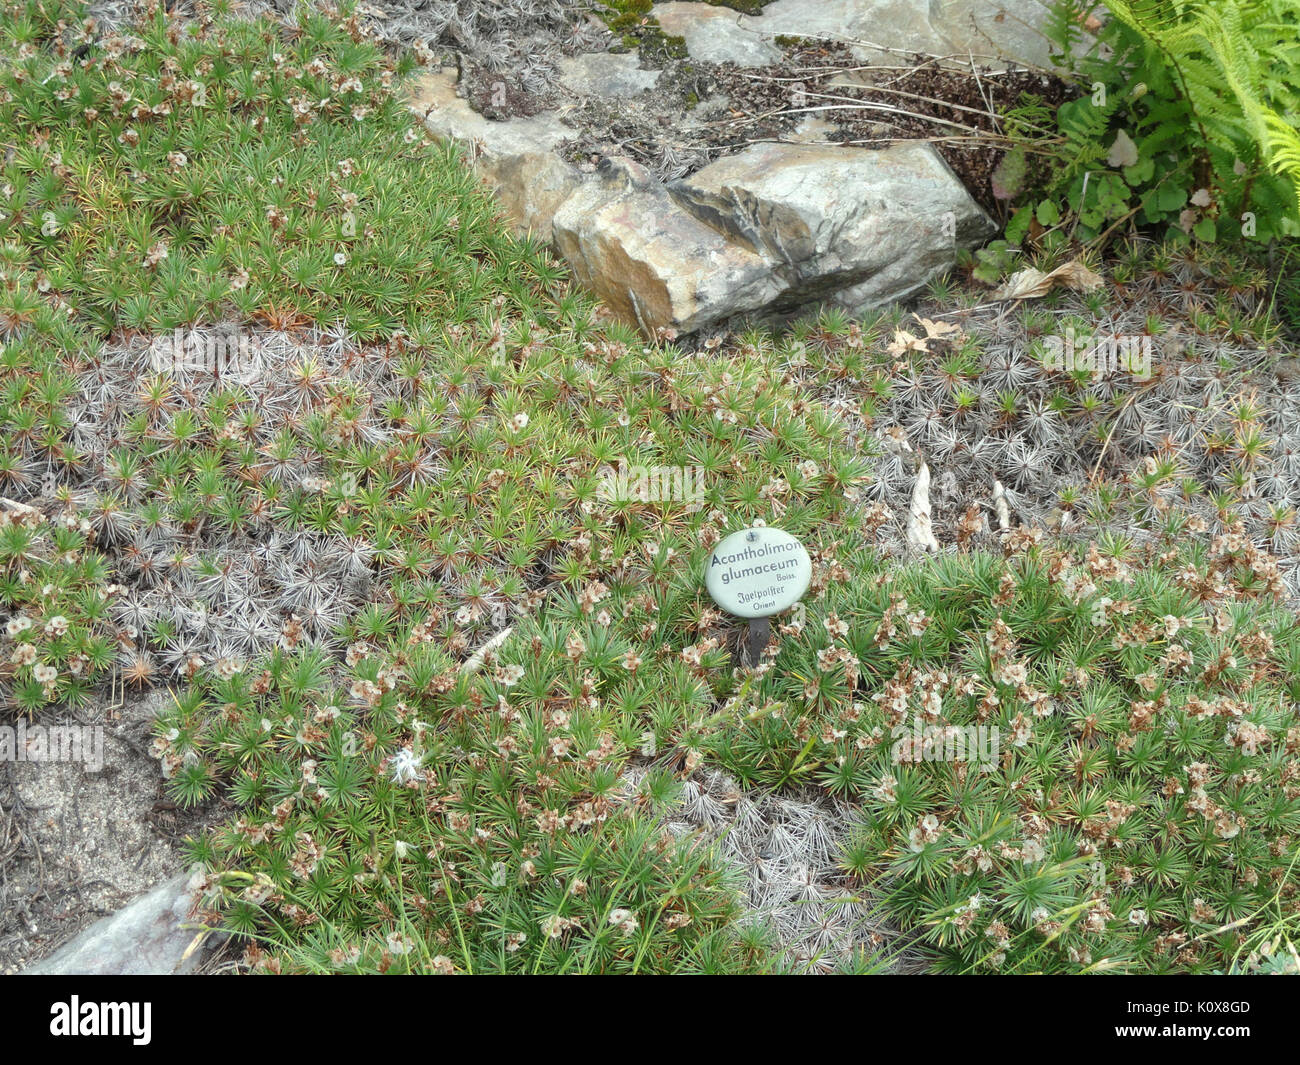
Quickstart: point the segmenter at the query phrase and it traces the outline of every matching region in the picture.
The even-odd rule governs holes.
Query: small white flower
[[[386,936],[386,943],[388,948],[391,953],[399,955],[404,955],[409,953],[415,948],[415,943],[413,939],[403,934],[394,932],[390,933]]]
[[[1090,621],[1093,627],[1103,627],[1107,622],[1107,608],[1113,605],[1113,600],[1108,597],[1101,597],[1093,606]]]
[[[572,919],[563,917],[559,915],[550,915],[541,922],[541,929],[546,936],[551,939],[559,938],[566,931],[576,923]]]
[[[422,756],[416,755],[409,747],[402,747],[390,759],[389,766],[394,782],[404,784],[416,779],[422,760]]]

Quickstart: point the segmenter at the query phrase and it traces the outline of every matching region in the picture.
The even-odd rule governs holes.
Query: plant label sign
[[[809,555],[798,539],[783,530],[762,526],[741,530],[725,537],[714,549],[707,564],[706,585],[713,600],[723,609],[736,616],[752,619],[769,617],[790,608],[802,597],[810,583],[812,568]]]

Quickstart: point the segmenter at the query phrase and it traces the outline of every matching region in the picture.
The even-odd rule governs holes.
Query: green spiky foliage
[[[176,763],[173,785],[182,797],[206,787],[208,771],[229,775],[244,814],[198,846],[195,853],[217,869],[209,880],[209,903],[228,927],[262,943],[249,957],[272,972],[628,973],[738,971],[765,964],[769,949],[761,938],[740,939],[729,926],[737,915],[734,892],[706,849],[672,837],[656,821],[649,795],[624,795],[619,780],[621,707],[597,699],[610,665],[596,674],[577,658],[525,654],[523,667],[498,665],[481,685],[458,677],[444,649],[428,641],[409,649],[403,675],[377,658],[358,663],[350,692],[330,688],[326,663],[316,656],[276,653],[260,671],[206,679],[179,699],[160,743]],[[594,692],[577,703],[559,695],[568,684]]]
[[[355,25],[307,15],[290,38],[268,23],[227,19],[218,31],[175,20],[156,7],[131,36],[111,35],[96,63],[79,62],[62,39],[34,49],[24,26],[57,13],[76,16],[71,6],[20,4],[13,40],[22,55],[6,67],[0,110],[13,149],[3,168],[9,198],[2,238],[23,249],[23,264],[84,323],[102,332],[160,330],[234,314],[283,326],[310,321],[342,324],[361,341],[417,328],[420,319],[467,320],[488,292],[507,287],[506,248],[480,242],[491,207],[467,194],[472,178],[444,163],[439,180],[419,189],[404,176],[436,152],[413,128],[402,100],[384,87],[414,65],[408,57],[391,66]],[[545,281],[526,269],[513,275],[520,292]]]
[[[958,407],[1007,443],[1033,411],[1013,365],[998,395],[970,395],[980,352],[948,333],[927,352],[889,349],[899,310],[863,327],[833,312],[781,339],[756,331],[693,350],[643,341],[599,317],[538,246],[511,238],[455,152],[429,143],[400,103],[400,73],[343,18],[305,13],[298,23],[173,21],[154,9],[132,33],[96,39],[71,8],[36,2],[12,7],[0,115],[4,178],[0,471],[7,495],[38,510],[4,528],[5,610],[33,621],[5,636],[51,661],[93,630],[98,587],[112,605],[103,632],[131,683],[173,677],[177,699],[159,718],[155,748],[174,798],[190,806],[222,793],[239,815],[192,845],[207,869],[206,910],[250,943],[249,960],[271,971],[594,972],[771,971],[787,964],[758,923],[742,920],[728,872],[703,838],[673,838],[663,817],[684,776],[712,763],[763,785],[811,784],[870,803],[879,779],[856,777],[862,730],[841,716],[886,687],[905,659],[981,671],[980,640],[1001,611],[1020,647],[1035,648],[1027,683],[1061,701],[965,806],[981,817],[1046,815],[1020,781],[1069,779],[1072,736],[1090,752],[1086,779],[1121,804],[1188,753],[1154,726],[1124,746],[1130,701],[1159,702],[1170,721],[1197,698],[1250,709],[1192,723],[1185,747],[1211,766],[1204,801],[1249,823],[1233,839],[1179,838],[1193,854],[1194,914],[1239,912],[1220,858],[1272,876],[1257,843],[1293,823],[1276,663],[1296,674],[1295,636],[1279,621],[1270,651],[1254,633],[1256,593],[1277,587],[1261,556],[1157,559],[1127,593],[1139,617],[1186,616],[1194,663],[1236,640],[1239,660],[1215,682],[1159,675],[1160,641],[1107,649],[1132,616],[1062,594],[1046,554],[1010,564],[1011,591],[990,559],[886,570],[869,548],[886,515],[862,497],[873,485],[869,422],[898,391],[922,394],[893,363],[932,353]],[[806,618],[785,617],[759,670],[734,668],[739,632],[702,591],[707,553],[725,533],[762,520],[802,537],[815,560]],[[882,877],[903,920],[919,929],[935,910],[926,871],[896,864],[919,822],[884,816],[847,858],[846,895]],[[157,328],[231,321],[257,342],[261,363],[229,373],[153,362]],[[1067,948],[1145,959],[1196,969],[1214,951],[1141,938],[1105,919],[1102,933],[1071,926],[1037,963],[1009,950],[1003,967],[1075,967]],[[704,493],[610,490],[609,467],[693,469]],[[940,623],[877,648],[892,581]],[[1077,646],[1104,671],[1096,686],[1054,690],[1053,650]],[[959,883],[1018,913],[1015,880],[998,864]],[[1091,840],[1092,809],[1067,792],[1051,810],[1059,833]],[[1177,936],[1187,909],[1174,895],[1145,903],[1154,935]],[[1103,405],[1118,420],[1124,401],[1063,385],[1085,423]],[[1250,409],[1229,412],[1243,434],[1214,449],[1258,453]],[[931,942],[947,968],[983,962],[973,947]],[[1107,712],[1086,738],[1073,727],[1085,696]],[[1089,917],[1103,911],[1087,878],[1067,882]],[[1114,859],[1124,835],[1098,842],[1097,860],[1124,881]],[[1230,301],[1187,311],[1208,324],[1234,314]],[[955,834],[951,804],[916,810]],[[953,778],[923,764],[934,804]],[[1244,600],[1222,633],[1215,620],[1232,593]],[[1242,689],[1251,649],[1266,670]],[[1204,578],[1189,604],[1184,562]],[[1248,752],[1242,722],[1269,732]],[[1184,800],[1207,807],[1185,773]],[[55,608],[71,623],[44,632]]]
[[[1228,973],[1236,975],[1300,975],[1300,950],[1296,946],[1297,927],[1294,919],[1284,919],[1275,925],[1266,927],[1253,937],[1248,950],[1241,951]]]
[[[338,891],[377,839],[413,843],[411,875],[428,907],[414,927],[460,970],[708,970],[776,964],[763,942],[726,927],[735,915],[703,848],[681,850],[652,828],[663,795],[675,790],[671,770],[699,766],[701,740],[714,725],[714,685],[728,684],[730,626],[701,589],[709,547],[735,522],[778,519],[814,545],[855,535],[847,498],[866,470],[862,460],[831,445],[834,422],[785,383],[772,346],[703,361],[607,339],[592,340],[580,386],[550,393],[494,456],[501,474],[485,484],[464,472],[486,514],[474,519],[472,502],[448,495],[449,520],[493,522],[489,492],[507,492],[512,505],[491,542],[507,539],[512,563],[545,519],[530,566],[545,566],[543,581],[526,573],[511,605],[514,635],[480,674],[461,668],[489,626],[498,586],[483,577],[456,607],[431,589],[430,572],[464,580],[483,561],[460,555],[466,537],[438,533],[447,555],[424,546],[437,495],[407,511],[403,492],[367,519],[385,522],[397,554],[383,608],[364,612],[349,624],[351,672],[322,695],[291,699],[282,684],[241,697],[220,676],[208,699],[192,695],[159,720],[158,751],[178,801],[199,802],[220,785],[246,807],[245,822],[265,822],[288,810],[311,826],[276,839],[290,847],[304,832],[342,864],[329,863],[309,897],[287,857],[234,829],[201,844],[195,855],[218,870],[212,902],[235,927],[276,946],[271,965],[312,968],[346,937],[348,958],[370,928],[393,929],[391,890]],[[697,466],[710,487],[704,499],[621,496],[602,489],[604,464]],[[647,747],[664,753],[667,762],[636,794],[622,794],[621,769]],[[322,782],[322,765],[351,781],[345,810],[324,790],[298,788],[306,774]],[[564,425],[587,427],[558,458],[566,472],[538,469]],[[386,774],[412,756],[423,768],[413,789],[390,787]],[[624,938],[611,910],[628,910],[643,932]],[[243,897],[247,878],[261,872],[275,885]],[[268,665],[273,678],[309,659],[283,657]],[[294,922],[306,913],[321,913],[329,935]],[[316,728],[290,723],[309,713],[324,715]],[[381,942],[365,967],[387,966]],[[645,842],[648,857],[634,860],[631,839]],[[531,937],[521,955],[512,950],[517,933]],[[265,676],[253,662],[238,677]],[[401,570],[424,556],[430,568]]]
[[[644,798],[617,795],[619,773],[651,725],[688,752],[711,689],[679,655],[697,636],[712,667],[726,662],[720,615],[703,598],[698,571],[728,522],[779,521],[811,542],[838,537],[867,468],[861,454],[837,446],[837,421],[796,387],[770,342],[715,356],[644,345],[627,328],[598,322],[539,247],[512,239],[454,151],[428,143],[398,95],[397,73],[348,21],[307,13],[293,29],[271,22],[175,23],[155,8],[130,35],[83,36],[90,62],[68,59],[75,41],[54,25],[73,11],[33,2],[16,9],[0,117],[12,203],[4,224],[4,445],[7,488],[44,511],[65,508],[123,584],[111,619],[124,679],[142,686],[169,674],[181,681],[175,710],[160,720],[157,752],[175,797],[191,804],[228,788],[248,825],[287,824],[291,851],[257,846],[261,830],[233,826],[198,844],[229,926],[261,943],[269,967],[653,971],[737,969],[773,965],[762,933],[734,928],[735,899],[709,848],[672,843],[657,816],[672,779],[656,772]],[[154,330],[199,319],[232,321],[258,345],[256,365],[157,364]],[[457,672],[484,639],[512,621],[530,659],[523,676],[474,686]],[[606,467],[693,467],[706,491],[700,498],[607,493]],[[340,598],[320,586],[336,570],[359,582]],[[27,593],[9,583],[4,606],[17,614]],[[518,680],[517,715],[500,697]],[[435,774],[406,776],[404,757]]]
[[[41,511],[6,502],[0,510],[0,599],[10,611],[5,626],[6,655],[0,669],[16,709],[30,715],[52,701],[77,705],[89,698],[94,680],[114,659],[107,562],[89,546],[89,523],[66,511],[51,521]]]
[[[1300,625],[1263,594],[1273,567],[1237,534],[1182,558],[1173,544],[1134,555],[1120,543],[1078,554],[1034,544],[1033,537],[1016,535],[1008,559],[981,554],[950,557],[837,587],[775,658],[770,673],[732,708],[739,727],[716,736],[717,753],[745,779],[767,785],[812,781],[862,803],[862,828],[846,847],[844,867],[881,890],[887,906],[935,950],[941,972],[1207,971],[1227,966],[1247,940],[1277,913],[1298,913],[1291,870],[1300,818],[1295,701]]]
[[[1300,138],[1295,131],[1300,108],[1299,4],[1294,0],[1234,0],[1176,3],[1160,0],[1132,0],[1099,5],[1086,0],[1062,0],[1046,28],[1080,87],[1079,97],[1062,105],[1056,114],[1060,138],[1048,157],[1025,155],[1035,138],[1007,156],[994,183],[1021,203],[1006,229],[1010,244],[1077,237],[1091,241],[1136,224],[1204,240],[1270,240],[1300,234]],[[1081,27],[1096,15],[1105,19],[1083,52]],[[1033,102],[1011,116],[1011,127],[1040,115]],[[1026,162],[1043,164],[1026,180]]]

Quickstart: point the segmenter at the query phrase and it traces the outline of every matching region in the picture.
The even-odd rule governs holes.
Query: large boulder
[[[561,206],[553,218],[553,241],[581,284],[600,296],[621,317],[651,334],[663,326],[690,333],[743,311],[764,307],[781,294],[781,283],[773,276],[770,261],[680,208],[666,188],[641,167],[626,160],[611,160],[598,180],[584,185]]]
[[[787,310],[827,299],[858,309],[904,297],[953,264],[958,248],[973,246],[997,229],[930,145],[909,143],[878,150],[795,144],[762,144],[717,162],[665,188],[643,168],[624,160],[610,162],[600,180],[583,185],[555,212],[552,231],[555,245],[581,284],[598,294],[616,313],[650,333],[663,326],[690,333],[746,313]]]
[[[671,186],[672,196],[691,213],[737,243],[765,258],[782,287],[782,303],[797,304],[839,295],[850,305],[861,307],[904,298],[954,262],[958,248],[970,247],[991,237],[997,229],[931,145],[910,141],[879,150],[809,144],[765,143],[721,159]]]

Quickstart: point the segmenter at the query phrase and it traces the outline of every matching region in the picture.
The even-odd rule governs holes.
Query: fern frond
[[[1289,178],[1293,185],[1297,200],[1297,210],[1300,214],[1300,134],[1284,119],[1276,113],[1270,112],[1264,118],[1267,132],[1268,164],[1275,174]]]
[[[1300,52],[1295,43],[1300,32],[1300,3],[1295,0],[1220,0],[1171,3],[1166,0],[1107,0],[1112,13],[1178,70],[1182,90],[1209,143],[1205,147],[1242,156],[1250,144],[1257,146],[1268,171],[1290,184],[1300,218],[1300,138],[1282,113],[1294,111],[1300,75]],[[1279,11],[1296,14],[1291,25],[1274,17]]]

